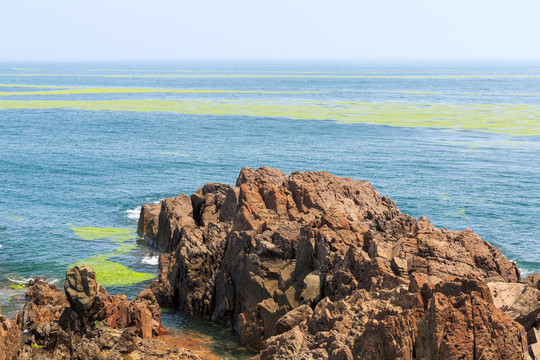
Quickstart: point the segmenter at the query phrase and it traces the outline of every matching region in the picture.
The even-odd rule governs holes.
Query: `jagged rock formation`
[[[400,212],[393,201],[380,195],[368,182],[342,178],[323,172],[292,173],[289,177],[275,169],[264,167],[257,170],[242,168],[235,187],[209,182],[190,197],[184,194],[164,200],[158,205],[147,204],[142,207],[138,230],[149,242],[166,252],[160,258],[160,276],[151,286],[159,302],[233,327],[240,335],[242,343],[261,350],[260,359],[317,358],[348,359],[520,359],[527,355],[527,338],[523,326],[507,317],[494,304],[486,282],[518,283],[520,276],[517,267],[492,246],[469,229],[459,232],[437,229],[424,217],[417,220]]]
[[[143,290],[132,302],[123,294],[112,296],[100,285],[96,281],[95,273],[90,266],[75,266],[67,270],[64,290],[65,294],[56,287],[45,282],[39,278],[31,281],[27,294],[28,301],[16,317],[17,327],[25,331],[22,348],[20,332],[15,352],[10,353],[6,359],[126,359],[199,359],[199,357],[187,350],[179,348],[157,338],[168,331],[162,327],[160,308],[151,290]]]

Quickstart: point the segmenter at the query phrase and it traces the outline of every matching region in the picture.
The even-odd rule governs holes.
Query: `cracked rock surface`
[[[539,306],[529,297],[525,304],[513,302],[524,311],[512,310],[518,317],[501,311],[498,294],[494,297],[487,284],[519,285],[520,275],[517,266],[471,230],[451,231],[435,228],[426,217],[415,219],[401,212],[392,200],[380,195],[368,182],[339,177],[325,172],[294,172],[288,176],[277,169],[263,167],[258,169],[242,168],[235,186],[213,183],[206,184],[190,196],[184,194],[163,200],[159,205],[146,204],[142,207],[138,231],[148,242],[165,252],[160,258],[160,275],[151,287],[161,305],[178,308],[192,315],[205,317],[234,328],[244,344],[261,351],[257,357],[265,359],[521,359],[532,357],[530,349],[536,342],[527,333],[540,324],[534,315]]]

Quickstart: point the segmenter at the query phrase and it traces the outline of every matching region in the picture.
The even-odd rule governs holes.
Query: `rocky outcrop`
[[[131,302],[124,294],[112,296],[100,285],[96,281],[96,277],[92,268],[87,266],[76,266],[68,269],[64,286],[65,293],[56,287],[38,279],[32,281],[27,292],[28,302],[17,316],[16,321],[26,334],[23,345],[20,349],[20,334],[16,353],[18,359],[122,359],[126,358],[137,359],[154,359],[166,357],[173,359],[199,359],[195,354],[162,341],[158,337],[169,332],[161,324],[161,315],[159,305],[151,290],[144,290]]]
[[[495,248],[469,229],[458,232],[435,228],[425,216],[417,220],[401,212],[391,200],[380,195],[368,182],[342,178],[323,172],[292,173],[289,177],[275,169],[265,167],[258,169],[243,168],[234,186],[211,183],[205,185],[190,197],[183,195],[165,200],[159,205],[143,205],[138,232],[166,253],[160,257],[160,276],[151,286],[159,302],[231,326],[238,332],[243,343],[262,351],[261,358],[426,359],[522,358],[527,351],[527,339],[523,327],[509,318],[494,305],[486,282],[518,283],[520,276],[516,265],[508,260]]]

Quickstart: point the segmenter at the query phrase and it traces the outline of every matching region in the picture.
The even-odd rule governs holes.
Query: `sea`
[[[0,298],[3,314],[13,317],[23,304],[27,279],[40,275],[62,288],[66,269],[73,264],[91,264],[110,293],[125,292],[130,298],[149,285],[158,272],[157,251],[144,244],[135,232],[141,205],[184,193],[190,194],[207,182],[234,184],[241,167],[273,166],[288,174],[294,171],[325,171],[344,177],[370,181],[381,194],[394,200],[402,212],[417,218],[426,215],[437,227],[458,230],[471,228],[517,264],[523,276],[540,270],[540,64],[290,63],[0,63]],[[224,359],[244,359],[253,354],[241,346],[231,330],[169,309],[162,309],[165,325],[198,352]]]

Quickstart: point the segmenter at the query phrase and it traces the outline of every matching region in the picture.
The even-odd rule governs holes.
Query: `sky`
[[[266,0],[190,0],[94,0],[90,1],[72,0],[0,0],[0,61],[98,61],[257,60],[312,61],[342,60],[346,61],[463,60],[524,60],[540,61],[540,1],[536,0],[349,0]]]

